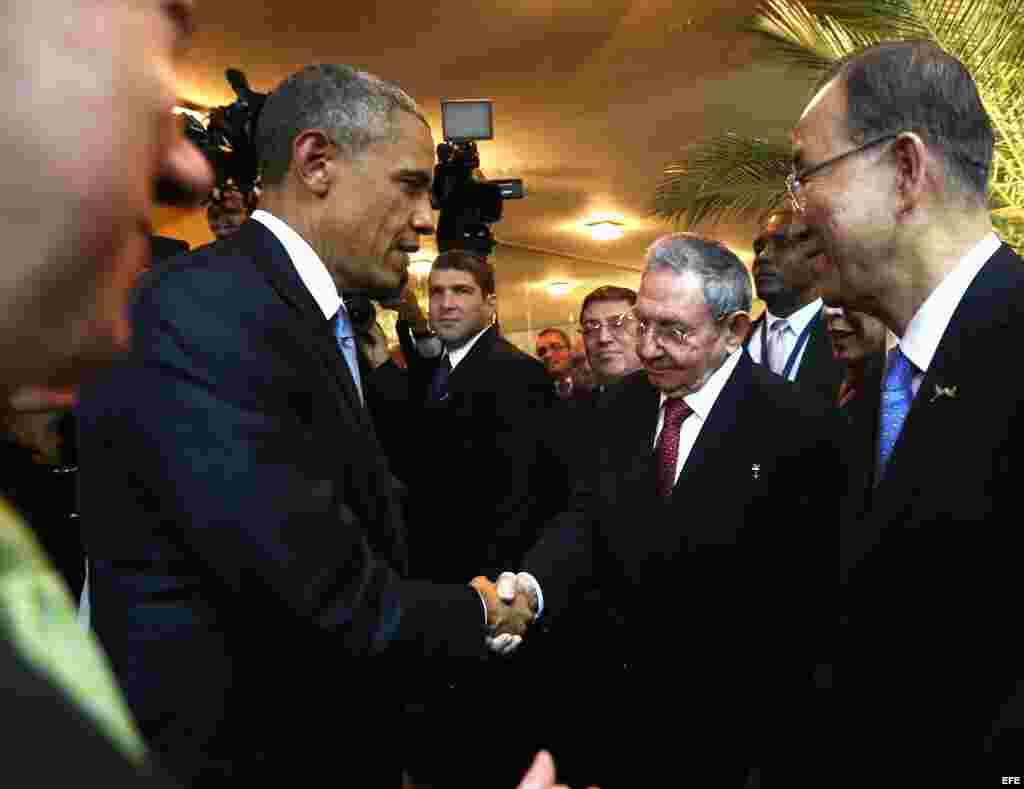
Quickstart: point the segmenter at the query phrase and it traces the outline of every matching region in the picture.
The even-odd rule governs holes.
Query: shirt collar
[[[944,333],[956,309],[974,278],[983,266],[998,250],[1001,244],[995,233],[989,233],[968,252],[955,269],[951,271],[931,293],[912,318],[899,342],[902,351],[920,372],[927,372]]]
[[[446,350],[453,371],[462,359],[463,360],[480,338],[491,326],[488,325],[459,348],[451,350]]]
[[[822,299],[818,298],[797,310],[790,315],[785,319],[793,332],[799,337],[806,327],[822,309],[823,305]],[[766,311],[766,321],[769,331],[772,327],[772,323],[781,317],[773,315],[770,311]]]
[[[326,319],[332,319],[344,305],[334,281],[325,265],[309,244],[293,229],[284,221],[263,209],[257,209],[250,217],[265,226],[283,245],[300,279],[323,313]]]
[[[738,362],[744,349],[740,348],[733,352],[712,375],[699,390],[682,398],[703,423],[706,420],[719,395],[730,377]],[[660,398],[660,407],[664,406],[667,398],[663,393]]]

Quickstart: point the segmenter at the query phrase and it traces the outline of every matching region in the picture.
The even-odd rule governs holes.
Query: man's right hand
[[[494,642],[499,639],[502,644],[514,643],[517,647],[536,615],[536,606],[532,605],[528,595],[522,592],[514,593],[506,599],[500,598],[497,586],[484,576],[478,576],[469,583],[479,594],[486,610],[488,634],[487,639],[488,646],[495,652],[504,651],[495,647]]]
[[[540,590],[532,576],[526,573],[518,573],[504,572],[499,576],[496,586],[498,597],[502,603],[508,605],[518,598],[525,598],[532,614],[533,620],[540,614],[541,600]],[[487,638],[487,645],[493,652],[504,655],[510,655],[522,644],[521,636],[506,634],[497,634]]]
[[[518,789],[569,789],[561,784],[555,785],[556,778],[554,761],[549,753],[541,750],[536,756],[532,765],[517,788]],[[589,789],[597,789],[595,786]]]

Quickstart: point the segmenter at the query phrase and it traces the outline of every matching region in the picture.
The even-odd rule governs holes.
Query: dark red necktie
[[[682,398],[668,398],[665,402],[663,423],[655,451],[657,468],[657,493],[663,497],[670,497],[675,484],[681,426],[684,420],[693,412]]]

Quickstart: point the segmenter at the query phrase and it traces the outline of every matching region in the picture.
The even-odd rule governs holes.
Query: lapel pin
[[[958,386],[947,387],[943,387],[936,384],[934,393],[930,401],[932,404],[941,398],[958,399]]]
[[[756,481],[759,479],[761,468],[760,464],[754,463],[751,467],[752,479]]]

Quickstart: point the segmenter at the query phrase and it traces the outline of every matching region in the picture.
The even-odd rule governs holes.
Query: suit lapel
[[[743,353],[728,380],[716,399],[681,472],[679,480],[673,492],[673,500],[679,495],[679,490],[700,474],[705,466],[710,464],[723,452],[727,452],[731,438],[739,434],[736,426],[740,418],[741,403],[749,387],[753,364],[748,355]]]
[[[767,314],[765,310],[758,319],[751,324],[751,328],[744,342],[743,347],[746,354],[756,363],[763,364],[765,351],[763,340],[762,336],[761,348],[758,354],[758,358],[754,359],[750,354],[749,347],[753,337],[762,331],[762,327],[766,320]]]
[[[240,245],[247,249],[256,266],[261,269],[280,298],[294,310],[298,321],[305,325],[313,352],[321,364],[326,378],[331,382],[340,401],[345,402],[359,423],[373,434],[373,429],[369,416],[359,397],[354,381],[334,336],[330,320],[324,318],[323,313],[296,272],[294,265],[280,241],[263,225],[256,221],[248,221],[236,236]]]
[[[1004,245],[982,268],[963,296],[945,331],[908,414],[888,464],[886,474],[874,492],[872,509],[876,516],[883,513],[882,521],[889,521],[905,507],[913,496],[922,465],[928,466],[939,436],[949,437],[950,431],[960,422],[952,417],[960,411],[958,399],[945,396],[936,397],[936,388],[960,387],[970,380],[979,380],[979,376],[971,372],[970,366],[976,355],[969,346],[973,340],[992,327],[994,307],[1006,299],[998,269],[999,260],[1007,249]]]
[[[835,361],[823,316],[819,313],[807,341],[807,346],[800,364],[795,380],[806,388],[825,391],[832,390],[834,396],[843,377],[844,366]]]
[[[484,332],[466,355],[452,371],[449,380],[449,393],[454,394],[466,391],[478,378],[477,370],[486,366],[486,362],[498,340],[497,329],[492,325]]]

